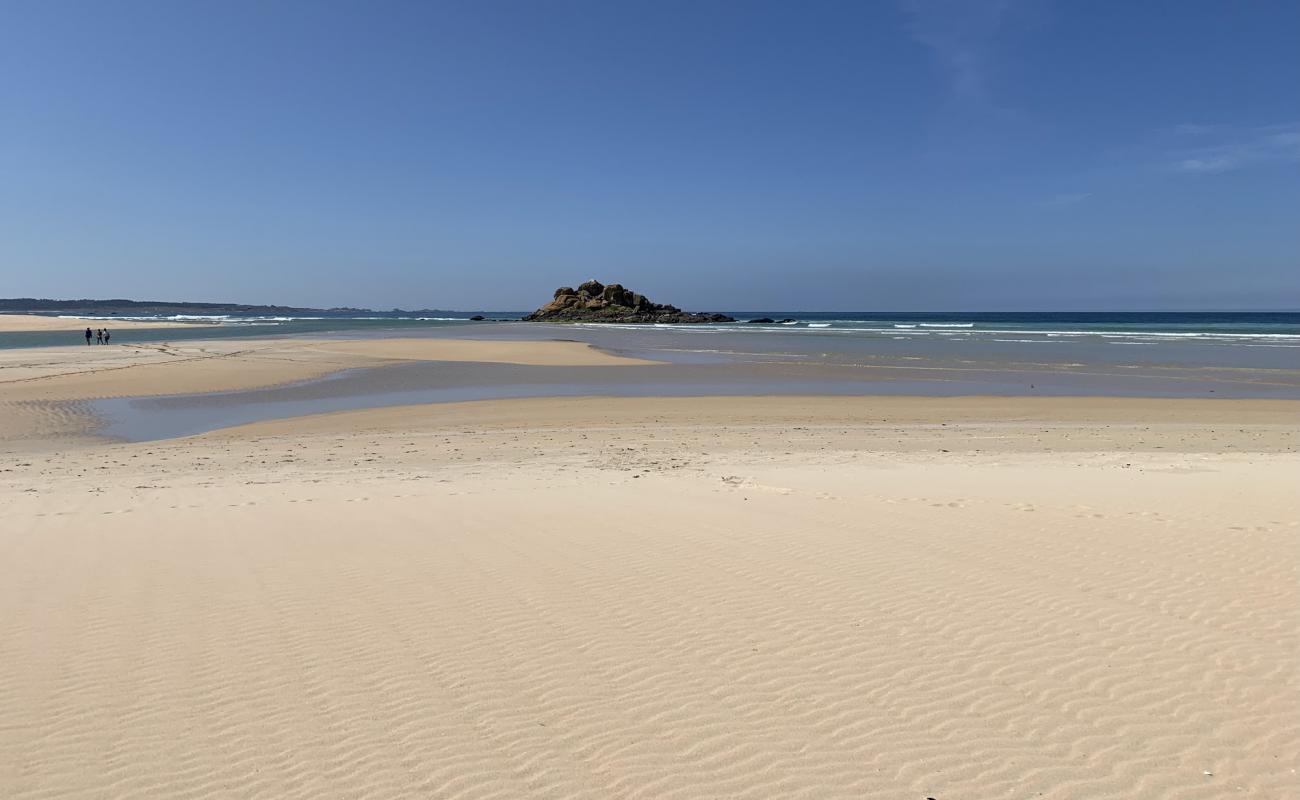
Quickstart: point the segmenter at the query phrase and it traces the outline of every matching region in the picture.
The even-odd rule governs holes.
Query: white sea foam
[[[1138,339],[1151,336],[1152,341],[1175,339],[1222,341],[1226,342],[1260,340],[1300,342],[1300,334],[1251,332],[1142,331],[1100,330],[1057,330],[1053,331],[1016,329],[896,330],[873,328],[856,328],[857,331],[887,331],[909,335],[980,336],[993,334],[1000,335],[1038,336],[1057,338],[1062,337],[1088,337]]]
[[[663,323],[645,324],[623,323],[574,323],[580,327],[636,331],[650,330],[720,334],[737,333],[768,335],[816,332],[820,335],[865,336],[898,339],[902,337],[931,337],[949,341],[980,340],[1022,343],[1048,343],[1068,340],[1119,341],[1152,345],[1164,342],[1185,341],[1189,343],[1231,345],[1254,343],[1288,347],[1300,347],[1300,334],[1264,332],[1093,329],[977,328],[975,323],[895,323],[887,321],[834,319],[825,321],[801,323],[786,323],[782,326],[733,323],[727,324],[693,325]]]
[[[153,322],[157,323],[174,322],[184,324],[205,324],[228,325],[251,324],[272,324],[287,320],[291,318],[238,318],[227,315],[60,315],[59,319],[72,319],[94,321],[107,321]]]

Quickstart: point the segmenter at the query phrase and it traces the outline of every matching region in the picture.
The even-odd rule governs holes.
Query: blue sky
[[[1300,4],[1290,0],[1131,2],[1030,0],[795,2],[117,2],[0,1],[0,296],[119,297],[395,307],[527,309],[546,301],[554,287],[592,277],[624,283],[657,299],[698,308],[835,310],[1300,308]]]

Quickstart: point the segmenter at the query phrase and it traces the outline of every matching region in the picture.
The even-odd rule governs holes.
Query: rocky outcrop
[[[734,322],[734,318],[721,314],[697,313],[685,312],[675,306],[650,302],[644,295],[630,291],[619,284],[604,285],[592,279],[576,288],[564,287],[557,289],[551,302],[525,317],[524,321],[569,322],[653,323],[689,323]]]

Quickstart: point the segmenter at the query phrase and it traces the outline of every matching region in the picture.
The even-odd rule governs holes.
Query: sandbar
[[[173,328],[195,326],[210,326],[216,323],[197,321],[149,321],[143,320],[66,317],[29,314],[16,314],[0,313],[0,332],[53,331],[82,331],[86,328],[134,329]]]

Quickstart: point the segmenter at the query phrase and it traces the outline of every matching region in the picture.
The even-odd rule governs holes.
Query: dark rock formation
[[[485,317],[482,315],[476,315],[469,318],[472,321],[484,321]]]
[[[643,295],[629,291],[619,284],[604,285],[594,280],[588,280],[577,288],[563,287],[557,289],[551,302],[524,318],[525,321],[570,322],[652,323],[689,323],[734,322],[734,318],[721,314],[695,313],[685,312],[675,306],[653,303]]]
[[[772,324],[776,321],[771,318],[764,317],[758,318],[747,320],[747,323],[752,324]]]

